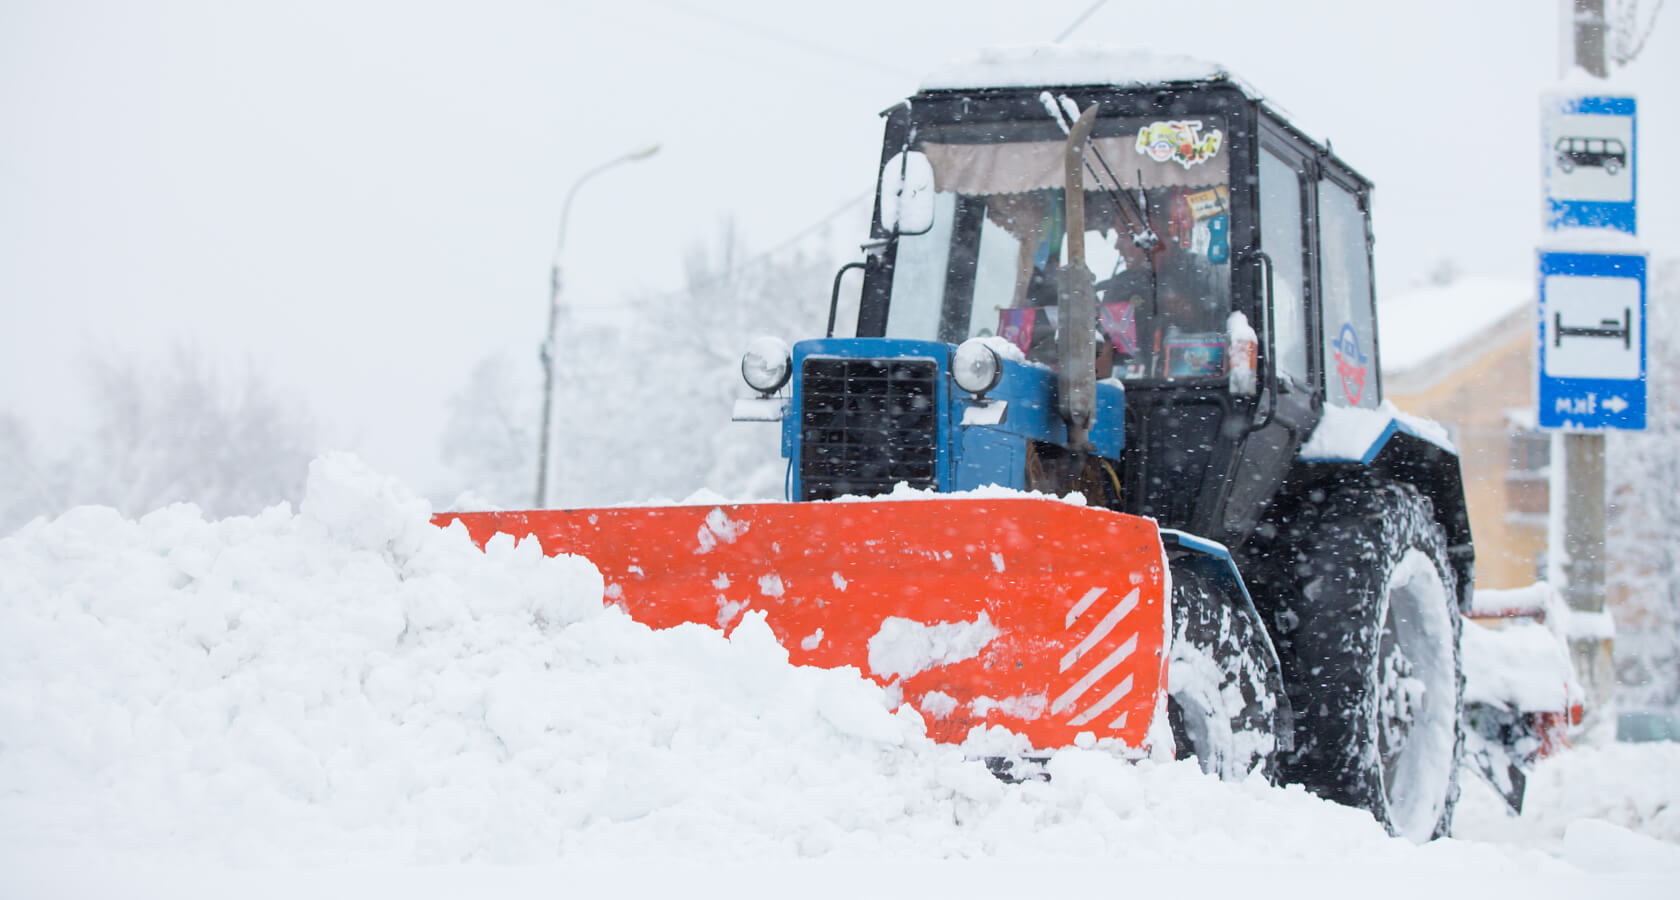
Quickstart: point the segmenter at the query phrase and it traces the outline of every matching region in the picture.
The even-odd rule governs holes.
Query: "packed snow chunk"
[[[1463,625],[1461,644],[1466,703],[1478,703],[1525,712],[1561,712],[1569,707],[1574,676],[1567,650],[1557,636],[1543,626],[1529,621],[1515,620],[1497,629],[1487,628],[1467,618]]]
[[[1025,354],[1017,344],[1006,338],[996,335],[985,335],[980,338],[983,344],[994,351],[1003,360],[1027,365],[1028,360]]]
[[[785,665],[789,658],[788,652],[779,642],[767,622],[767,615],[761,610],[749,610],[729,636],[730,643],[753,659],[763,661],[776,666]]]
[[[1230,345],[1233,349],[1228,374],[1229,389],[1235,395],[1253,395],[1257,389],[1257,358],[1258,336],[1242,312],[1234,311],[1228,316],[1227,328],[1230,338]],[[1240,347],[1246,352],[1237,352]]]
[[[975,658],[999,633],[983,611],[976,621],[928,625],[900,617],[888,617],[868,643],[868,659],[871,672],[885,679],[901,679],[933,668]]]
[[[331,453],[318,458],[310,464],[305,495],[300,507],[304,518],[318,523],[331,535],[358,549],[390,550],[403,555],[413,552],[430,527],[431,506],[425,499],[416,496],[397,480],[376,474],[351,453]]]
[[[1476,589],[1473,594],[1469,615],[1480,617],[1532,617],[1540,621],[1560,611],[1567,612],[1567,608],[1558,594],[1557,589],[1548,582],[1541,581],[1524,587],[1508,589]]]
[[[940,691],[928,691],[922,696],[921,703],[922,710],[935,718],[942,719],[947,717],[956,710],[958,703],[957,699]]]
[[[1437,422],[1402,412],[1386,399],[1377,409],[1354,408],[1331,405],[1324,406],[1323,417],[1299,452],[1300,458],[1310,461],[1369,461],[1392,432],[1400,431],[1406,432],[1452,452],[1457,452],[1446,429]]]
[[[716,548],[720,543],[732,544],[747,530],[748,526],[730,519],[721,507],[716,507],[709,512],[697,533],[697,546],[695,552],[699,554],[705,554]]]
[[[1607,608],[1597,612],[1569,611],[1566,632],[1568,638],[1576,640],[1613,640],[1616,636],[1616,629],[1611,609]]]
[[[1000,711],[1011,718],[1028,721],[1035,720],[1044,714],[1049,705],[1048,697],[1038,694],[996,698],[981,696],[971,701],[970,708],[976,716],[984,717],[994,710]]]
[[[888,710],[879,698],[851,690],[841,690],[839,685],[832,685],[819,696],[817,709],[822,718],[841,734],[875,743],[894,746],[902,745],[921,730],[912,720],[899,717]],[[913,733],[907,733],[907,728],[914,728]]]

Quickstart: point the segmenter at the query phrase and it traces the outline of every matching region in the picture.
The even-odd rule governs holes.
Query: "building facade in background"
[[[1550,436],[1534,431],[1534,321],[1532,286],[1477,278],[1410,293],[1380,307],[1384,396],[1401,409],[1445,424],[1459,450],[1476,553],[1476,587],[1486,589],[1506,589],[1529,585],[1545,577],[1549,496]]]

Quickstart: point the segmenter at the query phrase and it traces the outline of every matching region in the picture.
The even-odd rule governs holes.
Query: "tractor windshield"
[[[1098,118],[1085,176],[1086,260],[1096,283],[1103,357],[1098,366],[1124,378],[1189,378],[1224,374],[1227,320],[1231,308],[1227,129],[1220,116],[1174,119]],[[1035,361],[1054,363],[1057,294],[1066,260],[1064,136],[1048,116],[1041,122],[966,123],[922,127],[910,149],[924,154],[933,171],[934,223],[925,233],[898,238],[886,335],[956,343],[973,336],[1002,334]]]

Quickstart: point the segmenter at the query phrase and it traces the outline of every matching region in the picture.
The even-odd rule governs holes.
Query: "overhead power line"
[[[649,0],[657,5],[765,40],[803,51],[813,52],[835,59],[901,77],[914,78],[916,73],[860,55],[776,30],[754,22],[738,19],[674,0]]]
[[[1094,13],[1105,4],[1108,0],[1097,0],[1074,20],[1064,31],[1055,38],[1055,43],[1060,43],[1067,38]]]
[[[816,52],[832,58],[907,77],[916,77],[913,72],[790,35],[756,24],[695,7],[673,0],[649,0],[656,4],[767,40],[794,48]],[[850,198],[833,210],[799,231],[770,248],[755,255],[737,266],[685,287],[689,290],[706,287],[732,276],[742,270],[757,266],[802,241],[845,213],[859,203],[871,198],[873,192],[865,191]],[[1070,36],[1108,1],[1096,0],[1073,20],[1054,40],[1058,44]]]

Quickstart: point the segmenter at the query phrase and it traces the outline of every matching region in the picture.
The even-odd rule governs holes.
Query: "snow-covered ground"
[[[1187,763],[1125,763],[1097,751],[1066,750],[1051,760],[1052,781],[1003,785],[960,749],[929,742],[915,713],[889,710],[883,691],[854,672],[793,668],[760,620],[750,618],[730,636],[694,625],[655,633],[604,604],[594,566],[499,538],[481,553],[460,529],[434,529],[426,502],[346,456],[317,460],[300,511],[278,506],[257,517],[206,521],[193,506],[170,507],[133,522],[96,507],[33,523],[0,542],[0,897],[71,897],[692,895],[852,897],[865,894],[1018,896],[1130,891],[1271,897],[1357,892],[1362,896],[1464,895],[1501,889],[1539,897],[1608,889],[1622,896],[1672,896],[1680,870],[1680,744],[1583,748],[1545,763],[1535,775],[1525,816],[1506,818],[1493,794],[1467,777],[1456,838],[1419,847],[1390,837],[1364,814],[1258,780],[1221,784]]]

